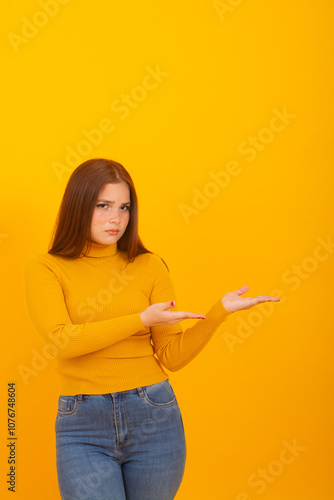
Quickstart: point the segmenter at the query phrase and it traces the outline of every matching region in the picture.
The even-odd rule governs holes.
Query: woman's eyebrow
[[[116,202],[112,201],[103,199],[100,199],[96,201],[101,202],[108,203],[112,204]],[[130,202],[129,202],[125,202],[121,204],[126,205],[130,204]]]

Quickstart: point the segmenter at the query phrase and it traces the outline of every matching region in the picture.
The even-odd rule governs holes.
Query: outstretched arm
[[[169,309],[176,305],[175,301],[168,301],[164,303],[156,303],[151,305],[144,311],[140,315],[144,326],[149,327],[160,325],[172,325],[184,319],[205,319],[205,316],[200,314],[183,311],[170,311]],[[254,297],[240,297],[249,290],[249,286],[243,286],[237,290],[224,295],[221,300],[224,307],[228,312],[233,312],[250,308],[256,305],[264,302],[279,301],[279,297],[261,295]]]
[[[169,297],[175,297],[175,292],[168,270],[156,262],[157,283],[152,293],[151,300],[152,304],[140,315],[145,326],[150,327],[156,355],[163,366],[172,371],[179,370],[190,362],[206,345],[222,322],[232,313],[239,310],[251,308],[257,304],[268,301],[279,301],[279,297],[274,297],[263,295],[255,297],[240,297],[249,290],[248,286],[244,286],[235,291],[229,292],[216,302],[205,315],[172,310],[175,306],[175,301],[171,300],[162,302],[158,301]],[[179,321],[186,318],[197,318],[201,318],[191,327],[183,331]]]

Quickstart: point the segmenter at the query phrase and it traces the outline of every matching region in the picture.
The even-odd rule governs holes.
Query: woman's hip
[[[128,454],[138,451],[142,448],[148,449],[167,450],[178,449],[179,452],[185,449],[185,442],[183,424],[179,407],[173,390],[168,380],[159,383],[121,392],[97,395],[88,395],[58,396],[58,408],[55,426],[57,451],[70,445],[84,445],[100,446],[119,460],[125,460]]]

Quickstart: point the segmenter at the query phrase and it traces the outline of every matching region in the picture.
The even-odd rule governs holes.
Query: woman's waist
[[[151,333],[139,335],[133,335],[123,340],[106,347],[78,357],[80,358],[102,359],[127,358],[133,358],[151,356],[154,354],[154,349],[151,340]]]
[[[125,358],[101,358],[91,359],[87,364],[87,359],[81,359],[83,356],[76,358],[63,359],[59,360],[57,371],[62,380],[62,394],[99,394],[123,391],[160,382],[168,377],[162,366],[156,357],[152,356]]]

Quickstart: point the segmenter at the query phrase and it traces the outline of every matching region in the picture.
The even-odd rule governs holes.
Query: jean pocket
[[[176,397],[172,388],[168,381],[164,381],[159,383],[148,386],[143,388],[146,401],[152,405],[157,406],[170,406],[176,402]]]
[[[65,416],[74,414],[76,412],[78,404],[77,397],[75,396],[65,396],[61,395],[58,399],[58,415],[60,415]]]

